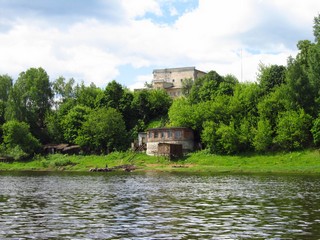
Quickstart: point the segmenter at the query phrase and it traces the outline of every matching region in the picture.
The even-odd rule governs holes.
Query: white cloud
[[[160,7],[159,3],[155,0],[134,0],[136,1],[128,0],[122,0],[122,2],[121,2],[129,18],[141,17],[145,15],[147,12],[152,13],[158,15],[162,15],[161,7]]]
[[[160,16],[164,13],[160,6],[161,0],[122,0],[123,11],[116,11],[126,15],[121,15],[122,21],[117,22],[96,18],[85,18],[80,21],[68,23],[63,27],[49,19],[23,19],[10,21],[8,30],[0,32],[0,74],[7,73],[15,77],[22,71],[26,70],[30,67],[43,67],[53,79],[61,75],[68,77],[74,77],[87,83],[94,82],[99,86],[105,86],[110,81],[121,75],[119,68],[130,64],[133,75],[126,84],[132,88],[136,88],[145,82],[146,76],[135,76],[133,69],[190,66],[194,66],[203,71],[215,70],[222,75],[232,74],[241,79],[241,59],[239,53],[242,48],[243,53],[242,64],[243,80],[255,80],[258,65],[260,61],[266,64],[286,64],[287,56],[296,54],[295,43],[299,40],[312,37],[313,18],[317,15],[320,8],[320,0],[267,0],[258,1],[254,0],[199,0],[198,8],[184,13],[172,24],[160,24],[153,20],[144,18],[145,14],[150,13]],[[176,12],[172,9],[171,14]]]

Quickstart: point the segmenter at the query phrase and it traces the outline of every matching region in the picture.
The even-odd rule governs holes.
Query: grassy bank
[[[9,163],[0,163],[0,170],[10,171],[25,170],[50,171],[88,171],[92,168],[99,168],[112,167],[127,164],[135,165],[138,169],[135,171],[168,171],[199,172],[229,172],[238,173],[242,172],[247,173],[311,173],[316,174],[320,173],[320,152],[317,150],[306,150],[290,153],[281,153],[262,155],[221,156],[209,154],[204,151],[190,154],[183,159],[175,161],[170,161],[163,157],[153,157],[140,153],[136,154],[129,152],[117,152],[104,156],[72,156],[56,154],[57,155],[38,156],[33,159],[34,160]]]

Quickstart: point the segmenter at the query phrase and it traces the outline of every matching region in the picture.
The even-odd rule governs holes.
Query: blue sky
[[[243,81],[254,81],[259,63],[270,64],[285,64],[288,57],[297,53],[296,45],[297,41],[305,39],[313,40],[312,30],[313,18],[320,13],[320,0],[167,0],[20,0],[0,0],[0,74],[8,74],[16,79],[19,73],[31,67],[44,67],[52,81],[61,76],[68,78],[74,77],[78,82],[83,81],[87,84],[93,82],[98,86],[103,88],[113,79],[130,88],[142,87],[145,81],[152,81],[152,69],[189,66],[205,71],[215,70],[222,75],[231,74]]]

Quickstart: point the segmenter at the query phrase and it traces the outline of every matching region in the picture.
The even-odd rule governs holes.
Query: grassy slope
[[[104,156],[70,156],[57,154],[44,157],[40,156],[35,158],[31,161],[26,162],[0,163],[0,170],[40,170],[59,171],[63,170],[68,171],[87,171],[91,168],[104,168],[107,163],[109,167],[126,164],[133,164],[137,166],[140,171],[174,171],[197,172],[240,172],[257,173],[262,172],[285,173],[320,173],[320,152],[317,150],[306,150],[302,151],[289,153],[280,153],[265,155],[222,156],[209,154],[205,152],[199,152],[188,155],[185,159],[177,161],[170,161],[162,157],[151,157],[144,154],[134,154],[130,152],[121,153],[117,152]]]

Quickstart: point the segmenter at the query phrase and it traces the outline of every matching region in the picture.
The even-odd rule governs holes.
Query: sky
[[[313,41],[313,20],[320,12],[320,0],[314,0],[118,0],[0,0],[0,74],[7,74],[16,80],[20,73],[32,67],[45,69],[52,81],[61,76],[67,79],[73,78],[79,83],[83,81],[87,86],[92,82],[103,89],[112,79],[131,89],[143,87],[145,82],[151,82],[153,69],[181,67],[193,67],[206,72],[213,70],[224,76],[231,73],[241,81],[255,81],[259,63],[286,65],[288,57],[297,55],[297,41],[308,39]]]

